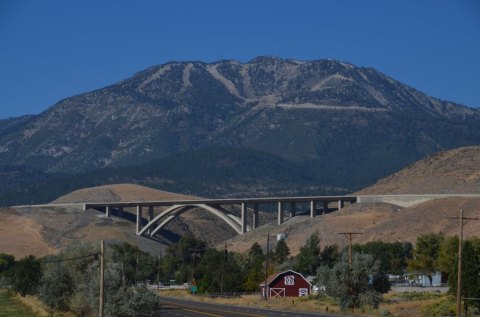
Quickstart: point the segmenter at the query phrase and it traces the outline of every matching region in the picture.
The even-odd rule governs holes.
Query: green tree
[[[396,242],[393,243],[380,241],[374,241],[361,245],[356,243],[353,247],[353,251],[370,254],[377,260],[380,262],[380,271],[383,272],[395,274],[401,274],[405,269],[407,265],[406,263],[407,259],[411,259],[413,246],[408,242],[404,243]]]
[[[265,258],[263,251],[260,245],[256,241],[247,252],[243,260],[243,264],[244,270],[243,269],[244,283],[243,288],[247,291],[257,291],[261,282],[265,279],[264,271],[264,267],[263,263]]]
[[[285,241],[285,239],[280,239],[277,243],[276,247],[275,248],[275,259],[278,264],[281,264],[285,262],[288,258],[290,254],[290,250],[287,245]]]
[[[320,256],[320,265],[325,266],[332,268],[333,266],[338,260],[341,256],[339,249],[337,245],[331,245],[327,246],[321,251]]]
[[[381,292],[374,287],[375,283],[371,278],[379,275],[378,269],[379,265],[371,255],[365,254],[354,253],[353,257],[352,266],[349,265],[347,252],[344,252],[340,261],[335,264],[332,269],[327,266],[319,267],[318,276],[319,282],[326,286],[326,290],[327,294],[333,297],[343,309],[365,308],[370,307],[377,308],[381,298]],[[388,291],[385,287],[381,291]]]
[[[40,260],[36,259],[34,256],[30,255],[16,262],[13,266],[8,272],[11,272],[11,278],[12,284],[14,291],[18,293],[23,296],[30,294],[35,294],[39,281],[42,275],[42,268]]]
[[[304,245],[300,249],[299,253],[296,258],[294,265],[294,270],[303,274],[304,275],[315,275],[318,267],[320,263],[320,257],[319,259],[320,251],[320,241],[317,231],[308,238]]]
[[[15,260],[14,256],[2,253],[0,253],[0,274],[5,271],[6,271],[15,264]]]
[[[38,295],[43,302],[49,306],[58,310],[63,310],[69,308],[69,303],[72,292],[73,294],[74,288],[73,282],[67,270],[61,262],[56,262],[54,263],[47,263],[44,268],[42,277],[39,282]]]
[[[462,246],[462,296],[468,298],[480,298],[480,239],[477,237],[473,237],[463,241]],[[438,260],[438,265],[440,270],[447,275],[447,279],[451,294],[456,294],[457,290],[458,260],[458,236],[453,237],[449,237],[444,240],[440,248]],[[480,307],[480,302],[472,300],[470,304]]]
[[[422,274],[428,277],[431,285],[432,285],[432,278],[433,274],[439,270],[438,262],[437,262],[439,254],[440,247],[443,242],[445,238],[443,233],[428,233],[430,234],[421,235],[417,237],[416,243],[413,252],[413,258],[408,260],[407,259],[408,270],[414,272]]]
[[[125,242],[117,244],[111,245],[109,249],[109,259],[116,263],[121,263],[123,267],[124,276],[128,284],[133,284],[139,281],[143,281],[147,279],[153,279],[153,275],[155,271],[155,267],[156,259],[148,253],[142,251],[136,247]]]

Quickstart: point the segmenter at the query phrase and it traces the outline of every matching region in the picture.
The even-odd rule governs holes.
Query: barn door
[[[285,297],[285,288],[270,288],[270,298],[277,297]]]

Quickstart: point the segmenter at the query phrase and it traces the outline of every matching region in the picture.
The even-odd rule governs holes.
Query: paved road
[[[239,306],[232,306],[212,304],[202,303],[164,297],[161,297],[160,301],[161,303],[160,316],[165,317],[245,317],[323,317],[338,317],[338,315],[293,312],[255,308],[247,308]]]

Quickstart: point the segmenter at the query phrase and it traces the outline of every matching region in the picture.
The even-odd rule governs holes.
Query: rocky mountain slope
[[[422,157],[446,149],[480,143],[480,111],[430,97],[375,70],[333,60],[301,61],[267,57],[259,57],[247,63],[224,60],[212,63],[194,62],[173,62],[149,68],[111,86],[63,100],[39,115],[2,120],[0,131],[0,165],[21,164],[47,172],[80,172],[111,166],[138,164],[178,153],[217,145],[261,150],[284,158],[327,177],[332,183],[322,185],[336,186],[354,190],[371,183]]]

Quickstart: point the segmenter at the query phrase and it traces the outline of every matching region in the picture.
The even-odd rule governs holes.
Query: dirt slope
[[[358,194],[368,195],[369,194],[474,194],[480,194],[480,146],[473,147],[465,147],[438,153],[416,162],[406,168],[379,181],[375,184],[358,192]]]
[[[273,235],[280,233],[287,234],[286,242],[293,254],[297,254],[300,248],[312,233],[318,232],[321,242],[321,246],[336,244],[340,246],[347,246],[348,240],[339,232],[360,232],[364,234],[354,236],[354,243],[362,243],[378,240],[393,242],[398,241],[402,242],[407,241],[414,242],[419,235],[431,232],[442,232],[448,235],[454,235],[458,233],[458,222],[445,218],[458,216],[461,207],[467,216],[479,216],[480,199],[448,198],[423,203],[407,208],[382,203],[368,204],[353,204],[340,211],[313,218],[306,216],[299,216],[289,219],[282,226],[271,225],[262,227],[257,231],[250,232],[243,236],[237,236],[229,240],[231,250],[242,251],[247,250],[255,242],[259,242],[265,249],[267,232]],[[474,221],[465,226],[465,237],[480,236],[480,221]]]
[[[53,253],[76,241],[97,241],[101,239],[125,241],[137,246],[143,250],[153,253],[158,253],[164,249],[166,244],[178,239],[183,235],[193,235],[213,245],[233,236],[235,232],[225,223],[209,213],[199,209],[194,209],[186,212],[169,223],[161,232],[163,236],[160,242],[137,236],[135,232],[135,223],[127,220],[116,217],[105,218],[103,213],[93,210],[84,211],[73,208],[42,208],[25,207],[12,209],[0,209],[0,252],[12,254],[18,258],[31,254],[39,256]],[[95,187],[78,190],[55,200],[54,203],[69,203],[119,201],[140,201],[186,199],[194,199],[199,197],[190,196],[167,192],[132,184],[119,184]],[[125,213],[136,211],[127,209]],[[162,210],[158,208],[157,213]]]
[[[159,190],[134,184],[117,184],[113,185],[107,185],[89,188],[80,189],[58,198],[51,203],[72,203],[95,202],[115,202],[138,201],[174,200],[177,199],[200,199],[200,197],[191,196]]]
[[[429,201],[407,208],[382,203],[372,204],[354,204],[345,208],[339,212],[335,212],[313,219],[306,217],[293,218],[280,227],[272,226],[262,231],[249,233],[245,236],[232,238],[233,248],[240,251],[248,249],[255,240],[265,246],[265,236],[267,230],[273,233],[287,233],[287,242],[293,254],[297,253],[309,235],[317,231],[320,236],[323,245],[333,244],[346,245],[347,239],[338,232],[363,232],[362,235],[355,236],[355,242],[361,243],[374,240],[393,241],[407,241],[414,242],[419,235],[430,232],[443,232],[448,235],[456,235],[458,231],[458,222],[445,218],[458,216],[459,210],[463,209],[467,216],[480,217],[480,199],[474,198],[450,198]],[[379,181],[374,185],[356,193],[360,195],[381,194],[480,194],[480,146],[455,149],[435,154],[417,162],[398,172]],[[465,228],[465,236],[480,235],[480,221],[471,221]]]

